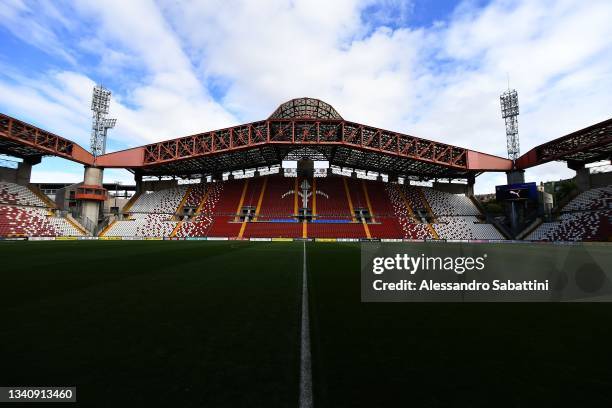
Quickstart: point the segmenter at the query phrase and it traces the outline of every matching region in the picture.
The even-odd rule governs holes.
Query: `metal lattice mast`
[[[111,96],[111,91],[100,85],[96,85],[93,90],[91,109],[93,113],[92,121],[91,144],[91,151],[95,158],[96,157],[105,154],[107,130],[113,128],[116,123],[116,119],[110,119],[106,118],[109,108]]]
[[[518,130],[518,122],[519,108],[517,91],[513,89],[509,89],[500,95],[502,118],[506,119],[505,120],[506,133],[507,139],[507,150],[509,159],[515,161],[520,155],[520,150]]]

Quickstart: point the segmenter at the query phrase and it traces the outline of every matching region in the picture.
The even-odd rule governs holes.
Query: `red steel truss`
[[[265,144],[298,145],[341,145],[379,153],[389,154],[458,169],[467,169],[467,149],[449,145],[342,120],[284,119],[262,121],[151,144],[144,146],[144,166],[159,164],[171,161],[191,158],[234,150],[254,147]]]
[[[44,155],[53,155],[76,161],[83,164],[93,165],[93,156],[82,148],[77,144],[54,134],[6,115],[0,113],[0,152],[23,158],[34,157],[38,157]]]
[[[511,169],[512,163],[506,159],[462,148],[344,120],[332,106],[320,100],[311,98],[296,98],[281,104],[267,120],[260,121],[160,142],[103,155],[96,158],[76,144],[58,136],[3,115],[0,124],[0,151],[23,157],[51,154],[103,168],[126,168],[144,175],[170,175],[185,176],[215,174],[220,172],[276,165],[290,156],[294,159],[317,157],[321,160],[328,160],[331,165],[395,174],[437,177],[464,177],[486,171],[506,171]]]
[[[612,118],[543,144],[534,148],[519,158],[516,163],[517,168],[524,169],[552,161],[560,160],[579,163],[588,163],[612,158]]]

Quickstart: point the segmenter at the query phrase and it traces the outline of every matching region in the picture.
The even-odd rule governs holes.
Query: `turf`
[[[0,385],[76,385],[82,406],[295,407],[298,401],[302,243],[151,241],[65,242],[0,242]],[[612,399],[611,304],[450,304],[360,303],[360,244],[307,243],[309,280],[314,407],[461,406],[607,406]]]
[[[0,248],[2,263],[0,294],[0,385],[77,385],[78,399],[86,406],[279,406],[294,406],[298,393],[299,347],[299,306],[301,263],[294,260],[301,255],[301,246],[290,244],[163,242],[81,242],[1,243]]]
[[[612,334],[612,303],[360,303],[359,245],[334,246],[312,245],[308,252],[315,407],[361,407],[416,406],[420,407],[481,406],[543,407],[548,406],[607,406],[612,399],[612,350],[609,345]],[[507,250],[519,257],[529,251],[529,247],[508,246]]]

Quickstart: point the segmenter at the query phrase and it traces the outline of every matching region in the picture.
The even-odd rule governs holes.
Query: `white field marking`
[[[311,359],[309,320],[309,312],[306,257],[306,243],[304,240],[303,247],[303,274],[302,293],[301,326],[300,373],[300,381],[299,408],[313,408],[312,382]]]

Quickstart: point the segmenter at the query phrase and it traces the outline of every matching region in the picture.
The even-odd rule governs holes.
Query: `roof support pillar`
[[[81,217],[85,222],[85,224],[91,224],[88,229],[97,227],[100,213],[100,205],[103,201],[92,199],[82,199],[81,201],[80,212]],[[85,166],[84,175],[84,180],[82,184],[86,186],[97,187],[103,190],[103,169],[97,167]],[[92,229],[90,232],[94,232]]]
[[[568,167],[576,172],[574,180],[579,191],[585,191],[591,188],[590,170],[586,167],[584,163],[580,162],[568,161],[567,163]]]
[[[475,180],[476,178],[474,174],[468,174],[467,177],[467,185],[466,194],[469,198],[470,197],[474,196],[474,190]]]
[[[32,166],[37,164],[41,162],[41,157],[36,157],[34,158],[27,158],[23,160],[23,161],[19,163],[15,173],[15,182],[20,185],[26,186],[30,183]]]
[[[525,182],[524,173],[526,172],[523,170],[514,170],[506,172],[507,178],[507,183],[510,184],[520,184]]]
[[[136,189],[135,194],[141,193],[143,190],[143,177],[141,172],[140,171],[136,171],[134,175],[134,177],[136,185]]]

